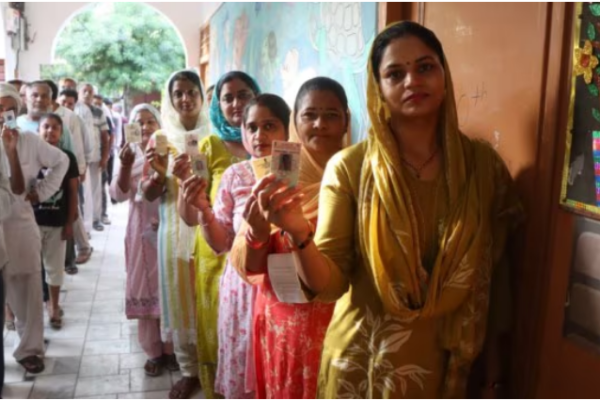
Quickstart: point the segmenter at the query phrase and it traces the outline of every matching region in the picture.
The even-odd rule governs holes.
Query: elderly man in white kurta
[[[0,310],[4,310],[5,300],[5,286],[2,272],[9,260],[4,239],[4,235],[3,222],[10,217],[12,209],[15,199],[14,194],[23,194],[25,190],[18,154],[16,148],[17,138],[13,131],[3,127],[1,135],[2,140],[0,143]],[[0,393],[2,392],[4,381],[4,349],[2,337],[0,339]],[[0,326],[4,326],[4,313],[0,312]]]
[[[17,331],[21,341],[13,353],[15,359],[29,372],[38,373],[44,370],[43,357],[44,352],[43,331],[43,307],[41,281],[41,240],[39,231],[31,204],[47,200],[59,190],[69,165],[69,159],[61,150],[50,145],[38,137],[37,133],[25,132],[18,132],[17,151],[24,180],[26,193],[15,197],[11,216],[4,222],[5,242],[9,259],[4,271],[7,303],[15,314]],[[11,85],[0,83],[0,112],[12,110],[18,115],[21,101],[18,93]],[[44,179],[38,180],[38,173],[43,168],[48,168],[49,172]]]

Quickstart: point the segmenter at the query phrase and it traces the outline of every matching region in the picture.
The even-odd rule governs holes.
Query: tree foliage
[[[144,3],[94,3],[87,9],[74,17],[61,33],[57,43],[55,59],[59,61],[43,72],[48,78],[56,79],[68,75],[80,81],[88,81],[98,86],[102,94],[117,97],[126,96],[131,91],[149,92],[159,90],[172,72],[185,66],[185,59],[183,46],[175,30],[163,16]]]

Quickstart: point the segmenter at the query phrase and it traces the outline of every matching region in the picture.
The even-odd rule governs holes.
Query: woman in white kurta
[[[39,138],[37,134],[18,131],[17,150],[26,188],[27,195],[16,196],[11,215],[4,223],[5,240],[9,261],[3,271],[6,285],[6,299],[16,318],[16,328],[20,338],[20,342],[13,354],[15,358],[28,372],[37,373],[44,371],[43,356],[44,352],[43,331],[43,310],[42,291],[40,279],[41,273],[41,239],[31,204],[46,200],[59,189],[69,164],[69,159],[61,150],[50,145]],[[18,93],[11,85],[0,83],[0,112],[11,110],[18,114],[21,101]],[[44,167],[50,170],[44,179],[37,180],[38,173]]]

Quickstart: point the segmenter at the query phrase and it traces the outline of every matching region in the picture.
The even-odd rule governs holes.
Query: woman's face
[[[222,85],[219,101],[221,109],[225,118],[230,125],[236,127],[241,127],[244,110],[250,100],[255,97],[253,90],[243,81],[239,79],[234,79]]]
[[[57,146],[60,140],[62,133],[62,125],[58,121],[53,118],[46,118],[40,121],[39,129],[39,133],[42,138],[48,143],[54,146]]]
[[[285,141],[287,136],[286,132],[286,128],[280,120],[266,107],[257,105],[251,107],[248,111],[248,116],[245,122],[243,132],[243,143],[246,150],[253,158],[259,158],[271,155],[273,141]]]
[[[382,96],[389,108],[392,115],[404,119],[419,118],[437,115],[445,96],[445,73],[440,60],[434,51],[414,35],[393,40],[385,49],[379,68],[380,80],[379,84]]]
[[[182,119],[188,119],[197,118],[200,112],[202,105],[202,99],[200,89],[195,84],[188,80],[178,80],[174,82],[171,94],[172,102],[175,109]]]
[[[295,121],[298,134],[301,141],[306,148],[310,151],[320,153],[334,153],[340,150],[343,146],[344,135],[346,134],[348,121],[348,115],[339,98],[332,91],[313,90],[306,93],[303,97],[300,102]]]
[[[141,145],[142,149],[145,149],[148,142],[153,133],[160,128],[159,124],[154,116],[150,111],[146,110],[141,110],[136,114],[134,122],[140,124],[142,131],[142,140]]]

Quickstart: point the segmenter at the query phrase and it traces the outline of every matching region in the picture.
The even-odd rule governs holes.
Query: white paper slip
[[[297,254],[293,252],[285,254],[272,254],[268,256],[268,273],[271,284],[279,301],[286,303],[306,303],[308,302],[303,293],[297,274],[295,265],[300,263]]]
[[[142,142],[142,130],[140,125],[136,123],[130,123],[132,124],[127,124],[124,126],[126,141],[128,143],[133,143],[137,144]]]

